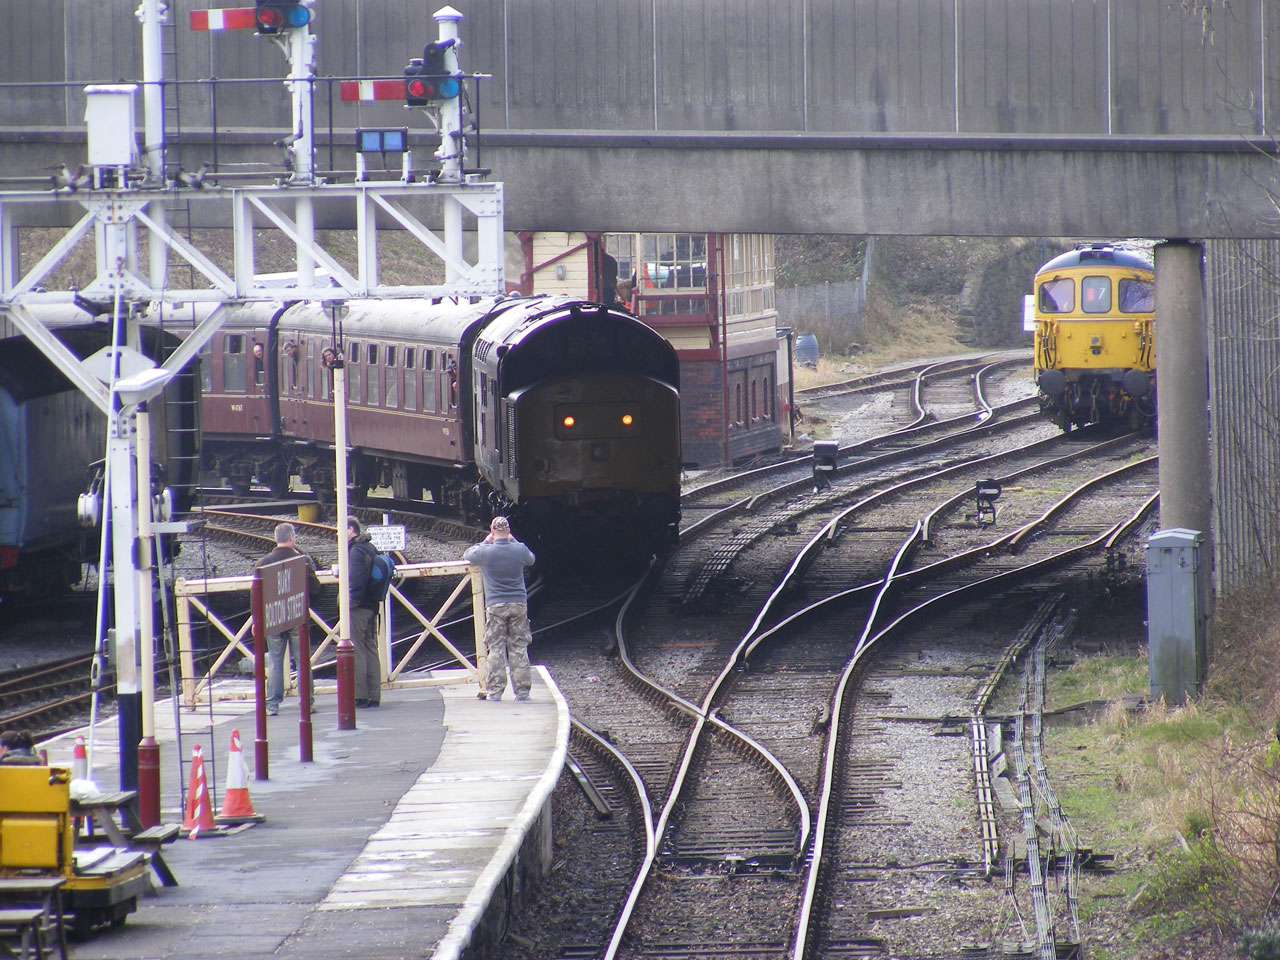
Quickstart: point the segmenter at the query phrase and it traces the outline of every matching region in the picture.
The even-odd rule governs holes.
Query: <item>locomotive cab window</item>
[[[245,392],[247,388],[247,363],[245,353],[245,336],[238,334],[227,334],[223,340],[224,351],[223,366],[223,390],[229,392]]]
[[[1112,310],[1111,283],[1110,277],[1100,276],[1091,276],[1081,279],[1081,305],[1084,312],[1092,314],[1108,313]]]
[[[1070,313],[1074,308],[1074,281],[1070,278],[1056,278],[1045,282],[1040,285],[1038,299],[1038,307],[1041,313]]]
[[[1120,279],[1118,283],[1118,298],[1120,311],[1126,313],[1154,313],[1154,283],[1148,280],[1130,279]]]

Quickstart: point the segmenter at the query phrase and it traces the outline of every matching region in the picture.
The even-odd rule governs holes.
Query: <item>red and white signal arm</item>
[[[233,29],[252,29],[258,26],[256,18],[256,7],[245,7],[243,8],[227,8],[190,11],[190,28],[197,31],[215,31]]]
[[[350,80],[340,82],[340,97],[342,101],[402,100],[406,99],[406,82],[402,79],[382,79],[380,80]]]

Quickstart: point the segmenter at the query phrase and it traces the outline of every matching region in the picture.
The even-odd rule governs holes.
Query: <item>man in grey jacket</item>
[[[528,700],[532,683],[527,648],[532,639],[527,613],[527,596],[523,570],[535,562],[535,557],[526,545],[512,537],[508,520],[498,515],[492,520],[490,530],[484,541],[469,548],[463,558],[481,568],[485,597],[485,643],[487,662],[485,689],[490,701],[500,701],[506,686],[508,670],[517,700]]]

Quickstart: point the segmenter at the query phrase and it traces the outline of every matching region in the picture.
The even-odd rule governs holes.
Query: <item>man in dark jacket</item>
[[[363,532],[359,521],[354,518],[347,518],[347,536],[349,548],[349,583],[351,639],[354,649],[355,685],[355,704],[357,708],[371,708],[380,706],[381,688],[381,675],[376,633],[378,608],[376,603],[366,601],[372,561],[377,552],[368,534]]]
[[[295,669],[299,662],[299,644],[297,628],[266,639],[266,707],[268,716],[277,716],[284,695],[285,679],[290,663],[286,658],[286,649]],[[292,523],[285,522],[277,525],[274,532],[276,547],[257,564],[255,569],[298,556],[306,557],[307,573],[310,603],[314,604],[322,587],[317,577],[314,560],[297,547],[295,529]]]
[[[483,542],[469,547],[463,558],[481,568],[485,598],[486,693],[490,701],[500,701],[506,686],[508,670],[517,700],[529,700],[531,677],[527,648],[532,639],[527,613],[527,596],[523,571],[536,561],[531,549],[511,535],[509,521],[500,515],[492,520],[490,531]]]
[[[13,765],[43,765],[44,761],[36,754],[33,736],[28,731],[7,730],[0,734],[0,764]]]

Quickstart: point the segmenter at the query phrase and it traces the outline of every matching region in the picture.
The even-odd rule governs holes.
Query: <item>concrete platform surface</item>
[[[231,729],[239,727],[253,806],[266,822],[229,829],[226,835],[190,840],[184,837],[163,848],[163,856],[181,885],[147,895],[122,927],[70,946],[73,960],[264,958],[448,958],[466,956],[486,939],[487,910],[506,910],[503,880],[511,871],[538,873],[537,859],[550,860],[550,797],[563,766],[569,733],[568,707],[545,669],[538,667],[530,701],[483,702],[459,670],[456,685],[386,689],[380,708],[358,711],[356,731],[338,731],[334,697],[319,697],[314,729],[314,762],[298,760],[298,700],[289,698],[269,724],[269,780],[253,780],[255,731],[246,701],[223,701],[182,718],[185,753],[197,742],[214,751],[215,813],[220,805]],[[165,822],[182,822],[173,783],[179,775],[170,703],[156,706]],[[112,721],[100,724],[94,760],[95,778],[104,791],[119,787]],[[70,763],[74,735],[47,743],[52,763]]]

